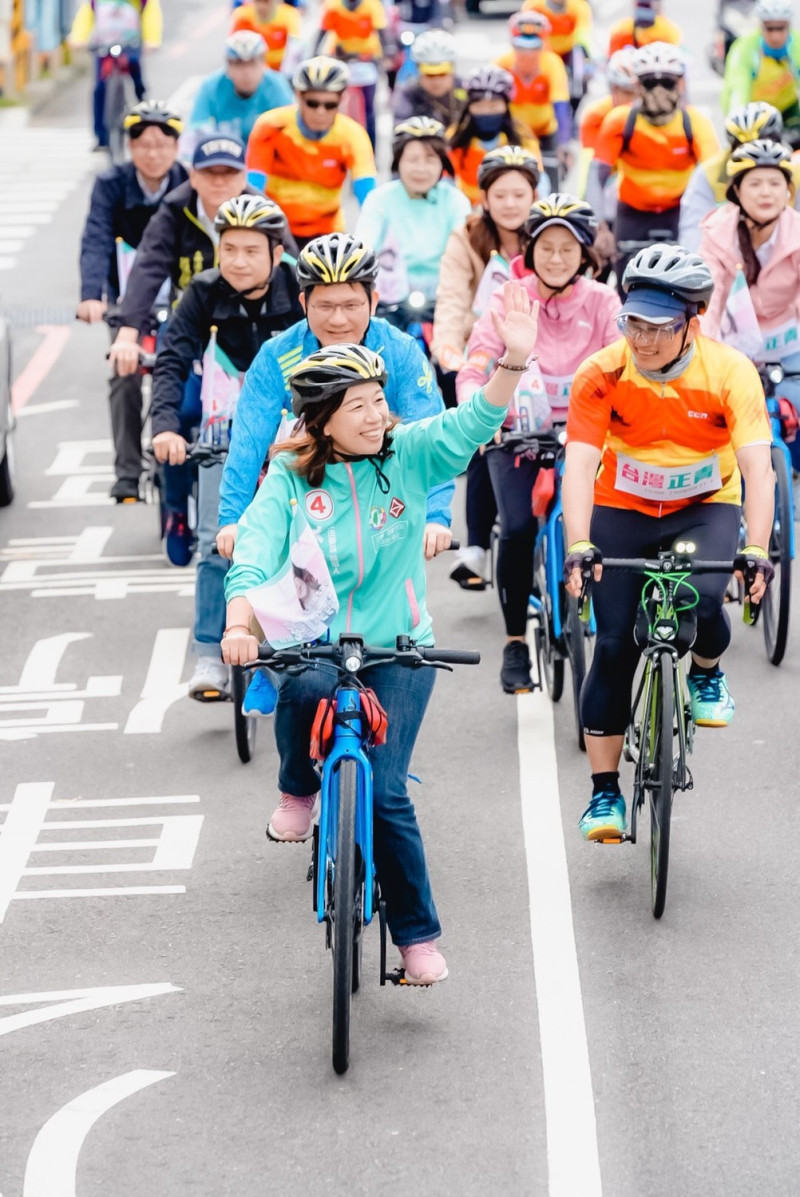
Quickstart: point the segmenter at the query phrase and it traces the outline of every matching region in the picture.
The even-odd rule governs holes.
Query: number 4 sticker
[[[333,500],[327,491],[320,489],[316,489],[311,491],[306,495],[305,502],[306,513],[310,518],[318,520],[327,520],[332,516],[334,508]]]

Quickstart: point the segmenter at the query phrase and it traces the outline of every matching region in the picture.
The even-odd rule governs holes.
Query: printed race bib
[[[764,353],[767,361],[779,361],[800,349],[800,343],[798,326],[797,321],[793,319],[763,334],[764,348]]]
[[[551,408],[555,411],[562,411],[568,407],[573,379],[573,375],[558,376],[543,374],[543,379],[547,398]]]
[[[656,502],[675,502],[719,490],[722,486],[718,455],[713,454],[692,464],[673,467],[662,467],[641,462],[624,454],[618,454],[615,486],[617,490]]]

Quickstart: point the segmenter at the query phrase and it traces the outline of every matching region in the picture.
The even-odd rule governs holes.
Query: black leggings
[[[500,532],[497,563],[497,583],[507,636],[524,636],[526,631],[528,604],[533,582],[533,554],[538,523],[532,513],[531,494],[538,468],[535,462],[498,449],[490,451],[486,455],[500,522]]]
[[[581,721],[588,734],[606,736],[623,734],[629,721],[632,685],[640,653],[632,635],[643,582],[641,574],[609,570],[592,593],[598,634],[593,661],[581,694]],[[653,557],[682,537],[694,541],[698,559],[727,560],[736,554],[740,522],[740,507],[725,503],[697,503],[659,519],[636,511],[595,506],[591,524],[591,538],[606,557]],[[719,573],[694,576],[691,582],[700,595],[697,611],[697,634],[692,652],[711,661],[722,655],[731,640],[730,624],[723,606],[728,577]]]
[[[478,452],[473,457],[467,470],[466,479],[466,519],[469,545],[478,546],[486,551],[490,548],[492,531],[497,515],[497,506],[488,468],[488,459],[492,455]]]

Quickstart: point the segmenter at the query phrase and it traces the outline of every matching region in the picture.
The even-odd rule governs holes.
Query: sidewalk
[[[85,54],[78,53],[70,64],[62,64],[45,77],[29,83],[24,92],[15,102],[6,107],[0,107],[0,129],[23,127],[28,124],[31,117],[37,115],[52,99],[68,89],[74,82],[88,73],[90,61]]]

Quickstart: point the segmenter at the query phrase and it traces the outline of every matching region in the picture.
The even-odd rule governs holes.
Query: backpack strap
[[[622,141],[620,156],[624,155],[629,150],[635,127],[637,117],[642,108],[639,102],[631,105],[623,130]],[[694,136],[690,117],[687,109],[682,107],[681,110],[684,133],[690,154],[697,160],[694,148]]]

